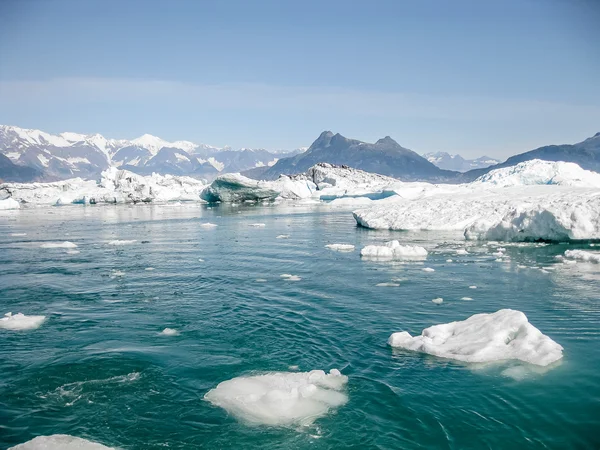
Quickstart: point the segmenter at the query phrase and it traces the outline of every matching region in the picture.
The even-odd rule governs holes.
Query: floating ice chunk
[[[11,233],[11,236],[14,237],[20,237],[25,236],[28,234],[26,233]]]
[[[267,282],[267,279],[259,278],[258,278],[254,281],[259,282]]]
[[[148,271],[153,271],[156,269],[152,267],[147,267],[143,270]]]
[[[125,276],[125,272],[123,272],[119,270],[113,270],[111,273],[110,277],[112,278],[121,277]]]
[[[0,318],[0,328],[3,329],[16,331],[17,330],[27,330],[36,329],[40,327],[45,320],[45,316],[27,316],[21,313],[14,314],[10,313],[5,314],[5,317]]]
[[[299,281],[302,279],[299,276],[290,274],[281,274],[280,277],[288,281]]]
[[[276,239],[287,239],[291,236],[289,235],[282,235],[284,234],[276,236]]]
[[[447,263],[451,263],[454,261],[451,259],[447,259],[446,261]]]
[[[315,370],[308,372],[279,372],[260,375],[235,378],[221,383],[205,395],[205,399],[214,405],[222,408],[243,422],[254,425],[287,426],[299,425],[304,426],[310,425],[317,419],[326,415],[329,411],[343,406],[349,399],[343,391],[349,379],[333,368],[328,375],[323,370]]]
[[[396,240],[388,242],[381,246],[377,245],[368,245],[361,250],[361,256],[363,257],[383,259],[425,259],[428,253],[426,249],[422,247],[414,245],[402,245]]]
[[[456,252],[457,255],[467,255],[470,253],[465,249],[457,249]]]
[[[198,261],[201,262],[205,262],[205,260],[201,258],[199,258]]]
[[[76,248],[77,246],[75,243],[67,241],[63,241],[65,242],[51,242],[45,243],[40,246],[40,248]]]
[[[462,297],[461,300],[467,301],[471,301],[474,300],[470,297]]]
[[[399,287],[400,285],[401,284],[390,282],[384,282],[376,284],[377,287]]]
[[[435,269],[428,267],[424,268],[423,267],[422,271],[427,272],[434,272],[435,270]]]
[[[118,246],[129,245],[133,244],[137,242],[137,240],[112,240],[108,242],[107,241],[107,245]]]
[[[0,210],[13,210],[20,209],[20,203],[12,198],[8,198],[0,200]]]
[[[582,250],[565,250],[564,257],[568,259],[584,261],[585,262],[600,263],[600,253],[595,253]]]
[[[388,343],[393,347],[422,352],[441,357],[476,363],[498,361],[515,359],[542,366],[548,365],[562,358],[562,347],[529,323],[525,314],[519,311],[508,309],[504,309],[490,314],[476,314],[465,320],[437,325],[424,329],[420,336],[413,337],[407,332],[394,333],[390,337]]]
[[[349,252],[354,251],[355,247],[354,245],[350,244],[326,244],[325,247],[335,251],[344,252]]]
[[[72,255],[77,254],[81,253],[80,252],[79,250],[68,250],[64,253]]]
[[[264,223],[252,223],[248,225],[251,227],[259,228],[263,228],[267,225]]]
[[[179,334],[179,331],[175,329],[170,328],[166,328],[159,334],[166,336],[175,336]]]
[[[477,289],[477,286],[473,285],[468,287],[471,289]]]
[[[201,223],[200,226],[201,227],[208,229],[217,227],[217,224],[212,223],[208,222],[204,223]]]
[[[56,434],[57,435],[45,436],[39,436],[29,441],[9,448],[9,450],[115,450],[114,448],[105,446],[88,440],[68,435]]]
[[[432,302],[436,304],[440,304],[443,303],[443,298],[439,297],[437,298],[432,299]]]

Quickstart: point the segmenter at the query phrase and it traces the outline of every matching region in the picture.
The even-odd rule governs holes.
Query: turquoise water
[[[174,207],[141,205],[51,208],[0,214],[0,311],[47,315],[47,321],[37,330],[17,332],[0,330],[0,449],[43,435],[65,433],[123,449],[186,448],[302,449],[357,448],[598,448],[600,444],[600,265],[559,266],[553,257],[573,245],[506,247],[512,262],[496,262],[487,246],[469,247],[470,255],[457,256],[454,250],[465,245],[456,234],[380,232],[357,228],[350,213],[317,207]],[[391,350],[385,343],[391,332],[405,330],[414,334],[431,325],[466,318],[475,313],[495,311],[502,308],[520,309],[537,328],[564,346],[564,361],[544,374],[527,373],[523,380],[504,376],[502,366],[480,368],[424,355]],[[296,364],[301,371],[338,368],[348,377],[348,403],[305,429],[247,426],[203,399],[206,392],[225,379],[268,371],[287,371]],[[363,246],[395,238],[425,246],[431,252],[425,264],[436,272],[426,274],[419,263],[396,264],[361,260],[358,251]],[[80,254],[66,254],[65,249],[39,249],[43,241],[75,241]],[[357,251],[342,254],[323,247],[330,243],[355,243]],[[135,244],[117,247],[106,245],[112,239],[137,239]],[[165,327],[176,328],[181,335],[170,337],[158,335]],[[279,278],[284,273],[299,275],[303,280],[293,283]],[[376,287],[393,279],[400,287]],[[208,221],[219,225],[212,230],[198,225]],[[430,302],[435,297],[445,298],[441,306]],[[259,221],[265,228],[249,227]]]

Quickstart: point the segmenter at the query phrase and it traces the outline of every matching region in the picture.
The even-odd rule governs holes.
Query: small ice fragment
[[[384,282],[376,284],[376,286],[381,287],[396,287],[400,286],[400,284],[391,282]]]
[[[206,222],[208,223],[201,223],[200,226],[201,227],[208,229],[217,227],[217,225],[212,223]]]
[[[471,289],[477,289],[477,286],[473,285],[468,287]]]
[[[198,261],[201,262],[205,262],[205,260],[201,258],[199,258]]]
[[[175,336],[179,334],[178,330],[170,328],[166,328],[159,334],[167,336]]]
[[[435,270],[435,269],[428,267],[424,268],[423,267],[422,271],[427,272],[434,272]]]
[[[465,249],[458,249],[457,251],[456,249],[456,254],[459,255],[467,255],[470,253]]]
[[[259,278],[258,278],[254,281],[259,282],[267,282],[267,279]]]
[[[360,253],[362,257],[381,259],[425,259],[428,253],[425,248],[415,245],[401,245],[398,240],[394,240],[381,245],[369,245],[363,248]]]
[[[470,297],[462,297],[461,300],[467,301],[471,301],[474,300]]]
[[[75,243],[67,241],[63,241],[65,242],[51,242],[45,243],[40,246],[40,248],[76,248],[77,246]]]
[[[297,365],[292,365],[288,366],[288,369],[291,370],[295,371],[299,370],[299,366]]]
[[[88,440],[68,435],[60,434],[54,434],[56,435],[44,436],[40,436],[21,444],[19,444],[9,448],[8,450],[115,450],[114,448],[105,446]]]
[[[276,239],[287,239],[291,236],[289,235],[285,235],[284,234],[276,236]]]
[[[27,316],[21,313],[13,314],[9,312],[5,314],[5,317],[0,318],[0,329],[13,330],[11,331],[24,330],[30,330],[39,328],[45,320],[45,316]]]
[[[126,273],[118,270],[113,270],[111,273],[110,277],[113,278],[119,277],[123,277],[125,274]]]
[[[152,271],[156,269],[152,267],[151,267],[147,267],[143,270],[148,271]]]
[[[439,298],[436,298],[432,299],[432,302],[436,304],[440,304],[443,303],[443,298],[437,297]]]
[[[14,237],[20,237],[25,236],[28,234],[26,233],[11,233],[11,236]]]
[[[114,240],[107,242],[107,245],[118,246],[129,245],[133,244],[137,242],[137,240]]]
[[[449,263],[453,262],[453,260],[451,259],[447,259],[446,262]]]
[[[248,225],[251,227],[260,228],[264,228],[266,226],[265,223],[252,223]]]
[[[344,252],[349,252],[354,251],[355,247],[354,245],[350,244],[326,244],[325,247],[335,251]]]
[[[79,250],[68,250],[64,253],[72,255],[77,254],[81,253],[80,252]]]

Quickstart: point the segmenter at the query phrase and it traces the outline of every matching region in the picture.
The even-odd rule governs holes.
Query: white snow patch
[[[45,320],[45,316],[27,316],[21,313],[13,314],[9,312],[5,314],[5,317],[0,318],[0,328],[8,330],[27,330],[36,329],[40,327]]]
[[[441,357],[476,363],[510,360],[514,359],[542,366],[548,365],[562,358],[562,347],[529,323],[524,313],[509,309],[505,309],[489,314],[476,314],[465,320],[437,325],[424,329],[420,336],[413,337],[407,332],[393,333],[387,342],[393,347],[422,352]]]
[[[349,379],[334,368],[327,374],[321,370],[315,370],[308,372],[280,372],[235,378],[221,383],[205,395],[205,399],[214,405],[222,408],[243,422],[255,425],[286,426],[308,426],[317,419],[342,406],[349,400],[343,391]]]

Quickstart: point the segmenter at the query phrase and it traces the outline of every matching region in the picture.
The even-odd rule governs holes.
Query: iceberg
[[[0,210],[13,210],[20,209],[20,203],[12,198],[8,198],[0,200]]]
[[[13,330],[11,331],[24,330],[30,330],[39,328],[45,320],[45,316],[27,316],[21,313],[14,314],[10,313],[5,314],[5,317],[0,318],[0,329]]]
[[[141,176],[125,170],[121,170],[111,167],[102,172],[100,180],[84,180],[80,178],[75,178],[61,181],[44,183],[8,183],[0,184],[0,198],[8,198],[21,203],[37,205],[55,205],[78,204],[158,202],[181,201],[201,201],[200,194],[206,187],[206,183],[190,177],[154,174],[147,176]]]
[[[535,160],[509,168],[497,169],[469,184],[427,186],[422,182],[418,191],[403,196],[403,190],[410,189],[410,182],[396,190],[396,196],[372,202],[370,207],[355,210],[353,214],[358,224],[366,228],[403,231],[412,230],[431,230],[460,231],[469,240],[528,241],[546,240],[551,241],[562,241],[600,239],[600,193],[599,174],[573,168],[574,164],[561,162],[551,163]],[[539,176],[531,176],[539,170]]]
[[[426,249],[422,247],[414,245],[401,245],[397,239],[389,242],[384,245],[368,245],[363,248],[360,253],[362,257],[381,259],[425,259],[428,253]]]
[[[43,436],[39,436],[29,441],[9,448],[8,450],[115,450],[114,448],[105,446],[88,440],[68,435],[56,434],[57,435]]]
[[[413,337],[406,331],[391,334],[388,342],[390,346],[403,349],[430,354],[435,356],[473,363],[481,363],[511,360],[518,360],[535,365],[546,366],[562,358],[562,347],[557,343],[530,324],[524,313],[509,309],[503,309],[493,313],[476,314],[465,320],[437,325],[424,329],[421,335]]]
[[[221,383],[203,397],[212,404],[222,408],[243,422],[252,425],[287,426],[308,426],[331,411],[344,405],[348,400],[348,396],[343,391],[349,379],[334,368],[327,374],[321,370],[315,370],[308,372],[278,372],[259,375],[238,377]]]

